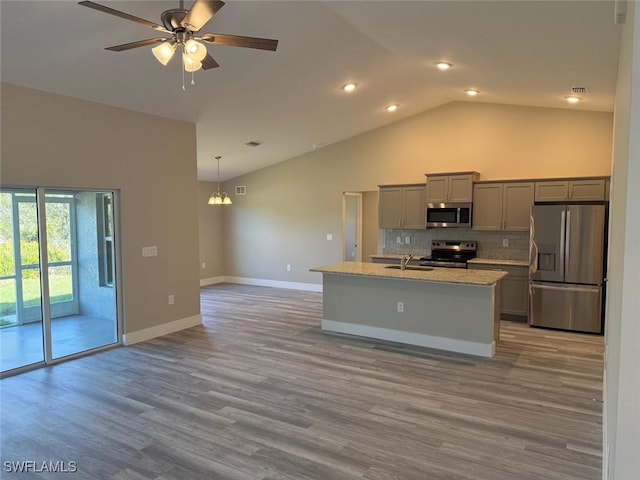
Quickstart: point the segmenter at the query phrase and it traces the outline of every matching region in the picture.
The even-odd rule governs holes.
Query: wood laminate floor
[[[130,347],[116,349],[4,379],[1,383],[1,468],[8,461],[76,461],[77,474],[24,474],[1,472],[2,479],[43,478],[195,480],[199,479],[276,480],[439,480],[597,480],[601,479],[602,337],[528,328],[525,324],[503,322],[496,357],[487,359],[324,333],[319,328],[322,312],[322,294],[269,288],[222,284],[202,289],[203,325]]]

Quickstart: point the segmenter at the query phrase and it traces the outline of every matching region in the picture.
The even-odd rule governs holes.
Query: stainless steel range
[[[477,242],[473,241],[441,240],[432,240],[431,245],[431,255],[420,258],[420,265],[434,267],[461,268],[467,268],[467,261],[476,257],[477,253]]]

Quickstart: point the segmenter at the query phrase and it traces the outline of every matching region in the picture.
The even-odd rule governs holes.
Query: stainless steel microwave
[[[454,227],[460,228],[467,227],[471,227],[472,215],[472,203],[428,203],[426,210],[426,228],[441,227],[449,228]]]

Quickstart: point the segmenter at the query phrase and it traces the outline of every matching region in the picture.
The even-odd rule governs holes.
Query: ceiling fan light
[[[172,41],[166,41],[153,48],[152,47],[152,52],[157,60],[162,64],[166,66],[173,56],[175,52],[175,43]]]
[[[192,59],[189,55],[185,53],[183,56],[184,67],[186,72],[193,72],[197,71],[202,67],[202,63],[199,61]]]
[[[207,54],[207,50],[205,46],[201,43],[195,40],[191,39],[185,43],[185,51],[189,57],[196,61],[201,62],[205,58]]]

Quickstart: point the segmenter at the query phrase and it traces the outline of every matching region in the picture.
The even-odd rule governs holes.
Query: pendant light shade
[[[207,54],[207,50],[205,46],[201,43],[195,40],[191,39],[185,43],[185,50],[186,54],[190,56],[194,60],[200,62],[205,58]]]
[[[156,47],[152,48],[152,52],[156,58],[161,64],[166,66],[173,56],[176,48],[175,41],[171,40],[162,43]]]
[[[218,183],[217,192],[213,192],[210,197],[208,201],[208,205],[231,205],[232,201],[229,195],[225,192],[220,193],[220,174],[219,176],[220,168],[220,162],[221,156],[216,156],[215,158],[217,161],[217,179]]]

